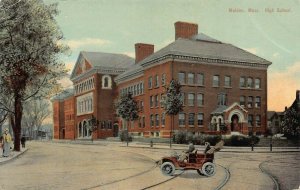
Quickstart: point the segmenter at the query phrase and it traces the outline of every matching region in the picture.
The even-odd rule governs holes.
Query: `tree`
[[[126,142],[127,140],[127,147],[128,145],[128,123],[130,127],[130,121],[133,121],[138,119],[139,117],[138,112],[138,108],[137,103],[133,98],[131,93],[127,93],[129,94],[122,95],[119,101],[116,106],[117,110],[117,114],[123,119],[127,121],[127,127],[126,131],[127,135]]]
[[[91,132],[93,137],[93,135],[93,132],[97,130],[99,122],[93,114],[90,118],[89,120],[88,118],[88,123],[87,127]],[[93,142],[93,138],[92,136],[91,140],[92,139]]]
[[[23,130],[28,132],[30,137],[33,139],[37,138],[36,137],[36,134],[33,134],[33,128],[36,127],[37,131],[40,131],[40,129],[44,120],[50,115],[49,106],[50,106],[49,101],[48,101],[44,99],[29,99],[31,100],[26,102],[23,104],[24,110],[23,108],[22,126]]]
[[[166,91],[166,95],[163,101],[161,102],[166,112],[166,114],[171,116],[171,121],[170,140],[170,149],[172,145],[171,140],[172,142],[172,135],[174,126],[174,116],[176,115],[183,110],[183,102],[181,92],[181,87],[180,83],[176,80],[172,79],[169,85],[170,86],[165,87]]]
[[[49,89],[56,84],[57,79],[65,72],[65,66],[60,60],[60,55],[69,49],[61,43],[63,36],[54,18],[58,13],[56,4],[46,5],[40,0],[2,0],[0,3],[0,82],[1,89],[0,93],[4,95],[11,96],[13,104],[11,112],[13,113],[12,121],[12,125],[14,133],[14,146],[16,151],[20,151],[20,141],[21,123],[23,111],[23,103],[27,100],[33,97],[42,97],[46,96]]]
[[[300,113],[296,111],[293,107],[289,107],[291,108],[285,110],[282,122],[281,123],[282,130],[285,135],[286,136],[292,138],[299,138],[300,136]]]

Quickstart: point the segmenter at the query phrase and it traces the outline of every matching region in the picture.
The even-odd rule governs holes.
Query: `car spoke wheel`
[[[164,175],[171,176],[175,173],[175,167],[173,163],[169,162],[164,162],[161,166],[161,171]]]
[[[209,177],[215,175],[216,169],[216,168],[215,164],[214,164],[210,162],[206,162],[202,167],[202,172],[204,175]]]

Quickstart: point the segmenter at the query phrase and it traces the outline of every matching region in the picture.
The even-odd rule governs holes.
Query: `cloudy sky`
[[[185,21],[199,24],[199,31],[223,42],[232,44],[273,62],[268,71],[268,110],[282,111],[285,106],[290,106],[295,98],[295,91],[300,88],[300,0],[234,0],[136,0],[43,0],[47,3],[53,3],[57,2],[60,13],[57,20],[65,36],[65,41],[70,47],[72,52],[70,56],[63,58],[68,68],[72,69],[77,58],[79,51],[96,51],[116,53],[123,53],[134,57],[134,44],[138,42],[155,44],[155,52],[174,40],[174,22],[179,21]],[[63,83],[67,86],[72,84],[65,79]],[[229,10],[238,10],[233,13]]]

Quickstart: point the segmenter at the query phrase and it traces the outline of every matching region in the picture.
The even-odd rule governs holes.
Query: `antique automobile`
[[[208,177],[210,177],[214,175],[216,171],[216,166],[214,163],[214,153],[219,150],[220,150],[224,143],[223,141],[218,142],[215,146],[204,151],[197,150],[192,153],[187,154],[187,159],[186,159],[182,161],[180,160],[178,155],[176,154],[171,156],[165,157],[163,157],[160,161],[161,167],[160,165],[161,172],[165,175],[171,176],[175,174],[175,170],[195,170],[197,171],[199,175],[204,175]]]

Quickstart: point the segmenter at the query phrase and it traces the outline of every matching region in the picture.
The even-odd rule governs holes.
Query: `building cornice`
[[[144,69],[139,69],[141,70],[138,70],[135,72],[129,74],[125,76],[119,77],[118,76],[115,80],[116,84],[120,84],[128,81],[134,79],[138,78],[142,76],[143,76],[144,72]]]
[[[263,68],[267,69],[270,64],[271,66],[271,62],[266,61],[266,63],[262,63],[252,62],[251,61],[247,62],[233,60],[229,60],[216,58],[207,58],[195,56],[186,55],[172,54],[168,54],[151,60],[140,64],[144,67],[151,67],[150,65],[160,62],[166,62],[165,60],[183,61],[188,62],[202,63],[211,64],[217,64],[235,66],[257,68]]]

